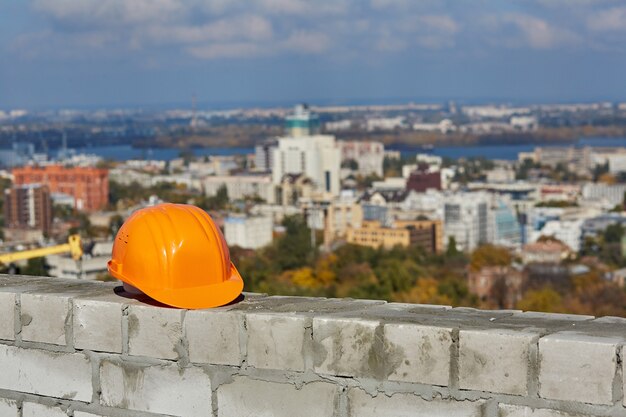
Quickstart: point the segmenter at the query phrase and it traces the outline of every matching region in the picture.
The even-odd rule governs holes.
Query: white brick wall
[[[65,325],[69,312],[69,297],[49,294],[21,294],[21,303],[22,340],[60,345],[66,345],[65,329]]]
[[[616,367],[618,346],[623,343],[623,339],[617,338],[596,337],[564,332],[545,336],[539,342],[540,370],[539,374],[540,394],[542,398],[601,404],[612,404],[612,386]]]
[[[387,379],[393,381],[413,382],[444,386],[448,385],[449,380],[452,339],[452,328],[426,326],[411,324],[394,324],[384,324],[385,352],[387,357],[394,369]]]
[[[375,331],[380,322],[371,320],[362,320],[351,318],[315,317],[313,321],[313,335],[315,354],[315,363],[314,370],[319,373],[346,376],[361,376],[370,374],[369,363],[369,356],[375,341]]]
[[[185,318],[185,335],[188,341],[189,356],[191,361],[197,363],[206,363],[222,365],[241,365],[240,328],[243,314],[235,312],[215,310],[211,311],[201,310],[187,312]]]
[[[8,399],[0,398],[0,417],[18,417],[18,410],[17,401]]]
[[[91,364],[87,358],[81,354],[48,352],[43,350],[33,349],[26,349],[12,346],[0,345],[0,389],[4,389],[59,398],[73,399],[81,401],[91,401],[92,391]]]
[[[461,330],[459,336],[459,385],[461,389],[467,389],[517,395],[526,395],[529,363],[529,355],[531,344],[535,344],[539,336],[535,333],[496,329],[498,330]]]
[[[78,349],[86,349],[96,351],[122,353],[122,305],[118,302],[111,301],[106,298],[95,298],[93,299],[75,299],[73,303],[73,324],[74,346]]]
[[[589,417],[589,415],[579,414],[574,414],[548,409],[533,409],[529,407],[519,406],[505,405],[501,404],[499,407],[499,417]]]
[[[28,402],[24,402],[22,410],[22,417],[67,417],[67,413],[62,409],[58,407],[50,406],[36,403]]]
[[[428,401],[412,394],[400,393],[396,393],[389,397],[383,393],[379,393],[376,397],[373,397],[361,389],[351,389],[349,392],[349,417],[483,417],[482,409],[484,401],[448,401],[436,399]]]
[[[0,292],[0,339],[9,340],[14,340],[14,324],[15,302],[15,294],[9,293]]]
[[[128,312],[129,354],[131,355],[146,356],[165,359],[176,359],[179,355],[176,349],[179,344],[182,337],[182,311],[178,309],[149,306],[138,306],[134,305],[129,307]]]
[[[128,363],[120,364],[104,361],[100,366],[101,396],[101,402],[105,406],[185,417],[204,417],[210,414],[212,409],[211,394],[211,384],[208,374],[200,368],[187,368],[181,369],[175,364],[167,366],[140,366]]]
[[[277,369],[297,371],[305,371],[305,362],[303,352],[304,342],[307,326],[311,327],[311,320],[305,317],[286,314],[272,313],[262,314],[256,313],[246,315],[248,335],[247,352],[249,365],[261,369]]]
[[[626,319],[506,312],[484,312],[467,308],[449,309],[353,300],[255,296],[223,308],[193,311],[166,308],[114,294],[114,284],[0,275],[0,394],[0,417],[66,416],[81,417],[231,416],[436,417],[557,417],[626,416],[626,397],[620,392],[626,385],[618,359],[625,343]],[[14,338],[16,318],[24,324],[22,334]]]
[[[220,386],[217,391],[218,417],[321,417],[329,417],[334,416],[335,404],[338,389],[335,385],[323,382],[317,382],[306,384],[300,389],[289,383],[275,383],[242,377],[235,377],[234,381]]]

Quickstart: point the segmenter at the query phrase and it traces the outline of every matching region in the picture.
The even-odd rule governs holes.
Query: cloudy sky
[[[6,0],[0,1],[0,107],[23,107],[27,108],[144,105],[163,105],[189,102],[194,93],[203,105],[237,103],[343,102],[356,101],[439,101],[450,98],[463,100],[552,101],[626,100],[626,0]]]

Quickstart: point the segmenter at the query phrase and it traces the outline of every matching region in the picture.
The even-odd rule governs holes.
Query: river
[[[532,151],[538,144],[516,144],[512,145],[502,144],[500,145],[482,145],[448,146],[435,147],[430,150],[423,150],[420,146],[392,145],[386,149],[401,151],[402,155],[409,157],[417,153],[427,153],[443,157],[455,159],[462,157],[484,157],[488,159],[516,160],[519,153]],[[181,150],[177,148],[156,148],[152,149],[140,148],[135,148],[130,145],[115,145],[111,146],[78,148],[73,150],[78,153],[94,154],[106,159],[118,161],[132,159],[151,159],[168,161],[180,157]],[[190,151],[196,156],[249,154],[254,152],[254,148],[240,147],[215,147],[211,148],[194,148]],[[569,144],[579,147],[589,146],[594,147],[626,147],[626,138],[585,138]],[[549,144],[541,146],[568,146],[568,144]]]

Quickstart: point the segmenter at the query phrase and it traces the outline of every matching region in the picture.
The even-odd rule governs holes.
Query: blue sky
[[[554,101],[626,100],[626,0],[23,0],[0,1],[0,108],[23,107],[28,108],[184,104],[195,93],[202,104],[324,102],[408,100],[423,101],[459,100]]]

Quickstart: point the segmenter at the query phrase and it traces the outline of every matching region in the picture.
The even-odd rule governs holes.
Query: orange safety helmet
[[[140,290],[155,300],[171,306],[192,309],[216,307],[229,303],[239,296],[243,288],[243,280],[235,267],[231,262],[228,248],[220,230],[205,211],[192,205],[166,203],[138,210],[127,219],[119,230],[113,245],[112,258],[108,263],[108,271],[116,278]]]

